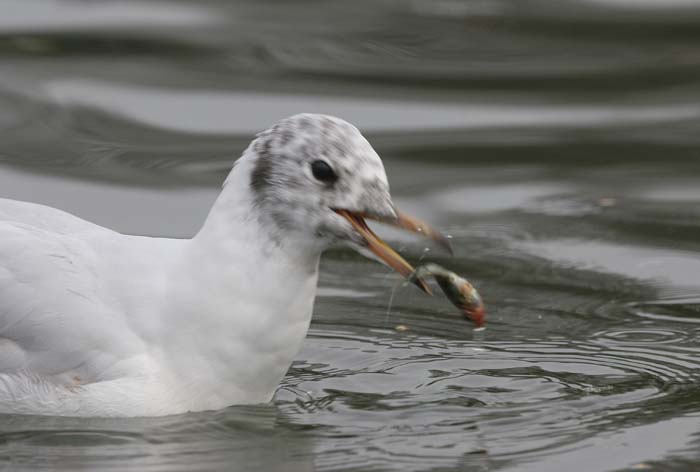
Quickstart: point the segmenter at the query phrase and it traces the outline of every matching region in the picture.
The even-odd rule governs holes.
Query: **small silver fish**
[[[485,312],[483,302],[478,292],[467,280],[453,272],[435,263],[428,263],[418,267],[411,276],[411,279],[416,278],[421,278],[427,275],[432,275],[447,297],[465,316],[473,321],[478,328],[483,327],[485,320]]]

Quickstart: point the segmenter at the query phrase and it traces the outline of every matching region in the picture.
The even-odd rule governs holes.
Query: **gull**
[[[284,119],[256,136],[234,165],[200,231],[190,239],[156,238],[121,234],[48,206],[0,198],[0,413],[94,417],[158,416],[224,408],[231,405],[269,402],[299,350],[309,328],[317,284],[320,255],[330,247],[348,246],[391,267],[407,278],[414,268],[371,230],[365,220],[373,219],[419,233],[447,246],[446,238],[425,223],[398,211],[393,204],[382,160],[356,127],[334,116],[301,114]],[[421,277],[411,279],[425,292],[431,291]]]

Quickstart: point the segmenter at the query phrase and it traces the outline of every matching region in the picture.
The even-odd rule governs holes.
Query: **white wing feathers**
[[[57,234],[71,234],[95,231],[100,232],[113,233],[111,230],[89,222],[66,212],[44,205],[0,198],[0,221],[22,223],[38,228],[45,229]]]
[[[119,320],[105,304],[100,289],[96,253],[84,237],[86,232],[111,232],[63,212],[42,206],[0,199],[0,374],[22,373],[44,377],[62,383],[74,381],[87,382],[98,380],[102,374],[128,346],[113,345],[117,337],[109,336],[113,329],[122,329]],[[77,233],[83,233],[81,239],[73,237]]]

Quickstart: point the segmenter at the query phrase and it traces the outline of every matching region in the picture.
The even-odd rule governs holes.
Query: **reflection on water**
[[[454,238],[455,258],[429,251],[405,235],[386,230],[409,258],[432,260],[468,276],[485,299],[489,312],[488,330],[476,336],[448,302],[425,297],[384,268],[345,250],[325,256],[312,331],[271,405],[156,419],[90,420],[5,416],[0,419],[0,466],[27,470],[88,468],[290,470],[616,470],[630,468],[694,470],[699,466],[700,288],[696,279],[700,268],[700,165],[696,160],[700,137],[700,2],[628,0],[493,0],[274,2],[208,0],[184,3],[167,0],[98,2],[4,0],[0,30],[0,196],[50,204],[129,233],[186,237],[196,232],[233,161],[255,133],[285,115],[303,111],[334,113],[358,124],[383,156],[398,205],[444,227]]]

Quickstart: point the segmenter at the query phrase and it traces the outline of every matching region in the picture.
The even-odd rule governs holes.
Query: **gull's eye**
[[[314,177],[318,180],[325,183],[333,183],[338,180],[338,177],[329,164],[322,160],[317,160],[311,163],[311,169]]]

